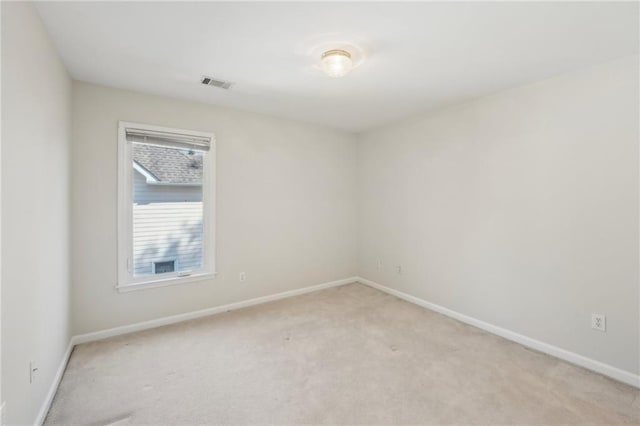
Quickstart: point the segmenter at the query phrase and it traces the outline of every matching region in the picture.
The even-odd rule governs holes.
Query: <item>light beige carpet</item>
[[[640,391],[590,372],[364,286],[353,284],[197,320],[82,345],[76,347],[45,423],[70,425],[139,424],[153,425],[250,424],[640,424]]]

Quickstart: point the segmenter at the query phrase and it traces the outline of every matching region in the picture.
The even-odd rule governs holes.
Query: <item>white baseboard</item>
[[[206,309],[156,319],[85,334],[77,335],[72,338],[72,343],[75,345],[94,341],[116,336],[149,329],[171,324],[230,311],[242,308],[269,302],[309,293],[328,288],[340,286],[358,281],[357,276],[343,279],[279,293]]]
[[[358,282],[392,295],[409,302],[447,316],[523,345],[571,363],[604,375],[621,382],[640,388],[640,375],[635,374],[555,346],[482,321],[408,294],[382,285],[362,277],[357,277]]]
[[[69,343],[57,370],[44,402],[34,423],[35,426],[41,426],[43,423],[49,410],[64,373],[72,351],[74,346],[72,337]]]

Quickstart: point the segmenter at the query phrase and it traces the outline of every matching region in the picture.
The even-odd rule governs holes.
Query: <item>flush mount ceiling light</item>
[[[323,53],[321,58],[322,64],[322,70],[330,77],[335,78],[344,76],[353,68],[353,62],[350,53],[344,50],[338,49],[330,50]]]

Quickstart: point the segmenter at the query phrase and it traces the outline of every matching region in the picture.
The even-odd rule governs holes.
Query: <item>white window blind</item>
[[[201,137],[168,132],[164,132],[135,128],[125,128],[127,142],[134,142],[160,146],[181,148],[185,149],[203,151],[210,151],[211,139],[207,137]]]

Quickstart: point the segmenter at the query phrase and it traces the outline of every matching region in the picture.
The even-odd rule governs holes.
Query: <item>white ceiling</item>
[[[638,52],[638,3],[621,3],[521,3],[517,2],[487,3],[314,3],[44,2],[36,6],[71,75],[78,80],[271,114],[358,132],[409,116],[571,70]],[[344,43],[357,45],[364,53],[366,59],[352,73],[341,79],[329,79],[316,68],[321,51]],[[202,74],[233,81],[235,85],[229,92],[199,84]]]

